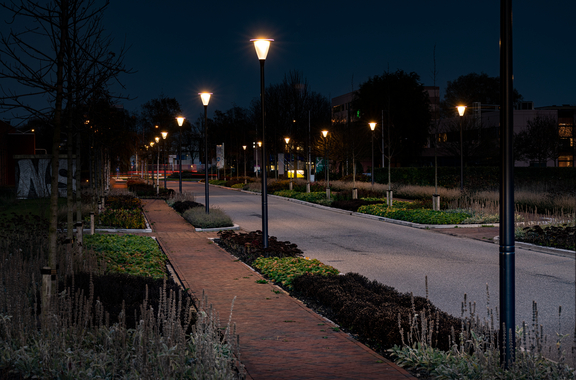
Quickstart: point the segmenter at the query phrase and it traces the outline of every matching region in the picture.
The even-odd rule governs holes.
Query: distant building
[[[5,187],[11,187],[15,186],[16,166],[16,162],[14,159],[14,155],[35,155],[35,133],[22,133],[7,123],[0,121],[0,186]]]

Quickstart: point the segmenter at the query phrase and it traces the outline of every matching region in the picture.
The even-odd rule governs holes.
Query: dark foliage
[[[525,234],[524,238],[520,239],[519,240],[538,245],[572,250],[576,249],[576,227],[565,224],[561,226],[548,226],[543,228],[539,225],[524,228]]]
[[[362,174],[356,174],[356,176],[355,180],[358,182],[370,182],[370,177],[366,175]],[[352,182],[354,178],[354,176],[353,174],[349,174],[349,175],[344,176],[339,180],[347,182]]]
[[[408,331],[409,316],[417,312],[420,316],[425,309],[427,315],[438,319],[437,347],[444,350],[449,349],[449,337],[453,328],[457,335],[461,327],[461,320],[440,310],[423,297],[414,297],[410,294],[402,294],[393,288],[368,279],[358,273],[349,273],[341,276],[334,276],[304,275],[293,279],[293,285],[295,294],[311,304],[329,311],[329,317],[364,341],[373,346],[382,349],[386,349],[396,345],[401,345],[402,341],[398,326],[399,316],[404,331]]]
[[[262,248],[262,232],[260,230],[247,233],[237,233],[233,231],[223,231],[217,232],[220,238],[219,243],[245,263],[250,265],[259,257],[302,257],[303,253],[296,245],[286,241],[278,241],[276,237],[272,236],[269,237],[269,245],[267,249]]]
[[[189,209],[195,207],[204,207],[204,205],[203,204],[192,201],[176,201],[172,206],[173,209],[179,213],[182,214]]]
[[[381,204],[386,202],[384,201],[367,201],[359,199],[355,199],[357,200],[337,200],[333,202],[332,201],[331,207],[337,208],[350,211],[356,212],[360,206],[375,204]]]
[[[182,179],[201,179],[205,178],[205,173],[195,172],[194,172],[183,170],[182,173]],[[178,179],[181,177],[180,176],[179,172],[174,172],[167,177],[169,178],[174,179]]]
[[[132,183],[128,182],[127,184],[129,191],[133,192],[139,197],[149,197],[168,198],[176,192],[172,189],[165,189],[160,187],[158,196],[154,186],[142,183]]]
[[[135,197],[131,195],[116,195],[114,196],[110,196],[106,197],[105,204],[107,208],[118,210],[118,209],[133,210],[142,209],[142,204],[140,199]]]
[[[163,292],[164,280],[160,279],[153,279],[149,277],[135,276],[124,274],[110,274],[90,277],[90,273],[78,273],[73,277],[66,277],[65,284],[60,282],[60,291],[68,289],[76,294],[82,293],[87,299],[90,295],[91,281],[94,294],[93,301],[99,300],[103,305],[104,309],[110,316],[110,323],[116,323],[124,305],[126,315],[125,319],[127,328],[136,328],[138,315],[140,315],[140,309],[146,297],[146,291],[148,291],[148,305],[152,306],[155,311],[159,310],[159,301],[164,298]],[[187,296],[175,282],[170,278],[165,282],[166,293],[173,292],[177,293],[182,291],[182,304],[185,305]],[[184,310],[180,320],[185,320]]]

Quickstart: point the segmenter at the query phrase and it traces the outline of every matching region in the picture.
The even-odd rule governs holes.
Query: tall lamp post
[[[164,186],[165,190],[167,188],[166,169],[166,139],[168,134],[169,133],[164,131],[162,132],[161,132],[163,140],[163,162],[164,170],[163,168],[164,174]]]
[[[464,189],[464,178],[463,167],[464,163],[463,154],[463,127],[462,122],[463,118],[466,108],[466,106],[458,106],[457,108],[460,118],[460,183],[461,181],[460,188],[462,193]]]
[[[371,175],[371,182],[372,188],[374,185],[374,139],[374,132],[376,125],[376,123],[374,122],[370,122],[369,125],[372,132],[371,139],[372,160]]]
[[[246,152],[247,146],[245,145],[242,146],[244,153],[244,182],[246,185],[247,181],[246,164]]]
[[[179,155],[178,153],[179,161],[179,192],[181,195],[182,191],[182,151],[181,153],[182,147],[182,128],[179,128]],[[176,118],[178,123],[179,127],[182,127],[184,122],[185,118],[180,116]]]
[[[156,172],[156,185],[157,195],[159,195],[159,163],[160,151],[160,147],[159,140],[160,142],[160,137],[155,137],[156,144],[158,147],[157,159]]]
[[[327,140],[328,130],[323,130],[321,132],[324,139],[324,143],[325,167],[326,187],[327,200],[328,199],[330,199],[329,177],[329,167],[327,149]]]
[[[153,161],[154,163],[153,156],[153,151],[151,155],[152,157],[151,161],[152,171],[152,183],[153,187],[155,183],[154,180],[154,168]],[[152,150],[155,143],[155,142],[151,141],[153,142],[150,142],[150,147]],[[148,182],[147,183],[148,185]]]
[[[252,39],[260,65],[261,104],[262,120],[262,159],[264,166],[262,178],[262,222],[263,244],[263,248],[268,248],[268,216],[267,193],[267,184],[266,161],[267,161],[265,143],[265,133],[266,129],[265,120],[265,93],[264,66],[270,45],[273,39]]]
[[[289,180],[290,178],[289,172],[290,166],[290,148],[289,144],[290,140],[290,137],[285,137],[284,139],[286,143],[286,147],[288,160],[288,164],[286,166],[286,174]],[[290,191],[292,187],[292,185],[291,180],[290,182]]]
[[[199,93],[204,107],[204,124],[205,146],[205,213],[209,215],[209,186],[208,163],[208,145],[207,122],[207,110],[210,99],[212,93],[203,92],[205,93]]]

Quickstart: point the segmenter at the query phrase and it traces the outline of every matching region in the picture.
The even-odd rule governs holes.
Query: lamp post
[[[374,132],[376,125],[376,123],[374,122],[370,122],[369,125],[372,132],[371,139],[372,160],[371,177],[371,182],[372,188],[374,185]]]
[[[264,69],[264,65],[272,39],[252,39],[260,64],[261,109],[262,115],[262,157],[264,168],[262,178],[262,222],[263,244],[263,248],[268,248],[268,216],[267,193],[267,181],[266,164],[265,133],[266,129],[265,120],[265,90]]]
[[[152,184],[154,187],[154,173],[153,156],[153,151],[151,155],[152,157],[151,161],[152,171]],[[150,147],[152,150],[155,143],[155,142],[151,141],[153,142],[150,142]],[[148,185],[148,181],[147,179],[147,183]]]
[[[244,182],[246,185],[247,181],[246,164],[246,152],[247,146],[245,145],[242,146],[244,153]]]
[[[286,166],[286,174],[289,180],[290,178],[289,174],[290,162],[290,147],[289,145],[290,139],[289,137],[285,137],[284,139],[286,143],[286,147],[288,160],[288,164],[284,166]]]
[[[514,200],[514,162],[513,139],[514,112],[513,105],[513,68],[512,61],[513,55],[512,42],[512,0],[500,0],[500,83],[501,105],[500,117],[501,155],[500,212],[501,217],[499,231],[500,242],[499,257],[500,325],[500,346],[501,364],[507,369],[515,360],[515,250],[514,215],[515,211]]]
[[[464,180],[463,167],[464,163],[463,154],[463,128],[462,121],[466,108],[466,106],[458,106],[457,108],[459,116],[460,116],[460,179],[461,184],[460,186],[461,192],[463,192],[464,186]]]
[[[208,146],[207,123],[207,110],[210,99],[212,93],[203,92],[205,93],[199,93],[204,107],[204,124],[205,146],[205,213],[209,215],[209,186],[208,163]]]
[[[324,139],[324,145],[325,165],[326,189],[327,199],[330,199],[329,177],[329,165],[328,161],[327,144],[327,139],[328,131],[326,130],[321,131],[321,132]]]
[[[164,175],[164,186],[165,190],[167,188],[166,169],[166,140],[168,133],[168,132],[163,131],[162,133],[161,131],[162,137],[164,141],[163,146],[164,144],[163,151],[163,157]]]
[[[160,147],[159,140],[160,142],[160,137],[155,137],[156,144],[158,147],[157,159],[156,172],[156,187],[157,195],[159,195],[159,161],[160,151]]]
[[[182,145],[182,128],[180,128],[179,131],[179,156],[178,154],[179,160],[179,192],[181,195],[182,191],[182,151],[181,153]],[[184,122],[185,118],[180,116],[176,118],[178,123],[179,127],[182,127]]]

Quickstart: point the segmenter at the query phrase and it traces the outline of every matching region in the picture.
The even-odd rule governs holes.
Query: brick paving
[[[208,238],[217,236],[215,232],[197,232],[162,200],[144,200],[144,209],[156,237],[179,276],[198,300],[203,292],[219,314],[221,321],[227,322],[232,302],[235,297],[232,315],[240,341],[240,360],[245,366],[249,379],[409,379],[414,378],[406,371],[353,339],[347,334],[333,329],[335,325],[317,314],[272,284],[258,284],[255,280],[262,279],[260,275],[216,245]]]

